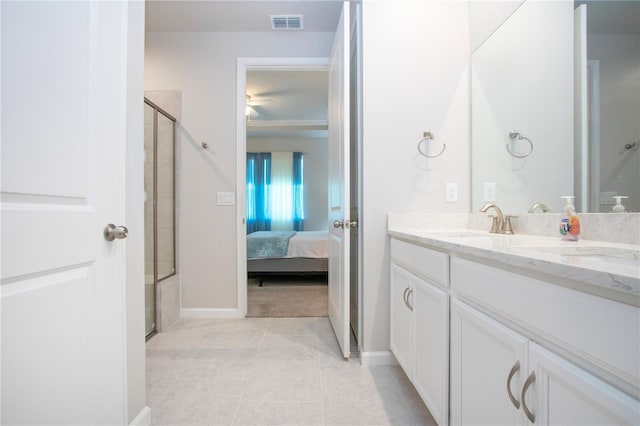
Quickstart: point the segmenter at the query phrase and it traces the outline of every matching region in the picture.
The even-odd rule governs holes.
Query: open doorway
[[[247,245],[247,317],[284,317],[327,316],[328,233],[327,228],[328,133],[327,128],[328,78],[326,69],[270,69],[246,70],[246,166],[245,193]]]

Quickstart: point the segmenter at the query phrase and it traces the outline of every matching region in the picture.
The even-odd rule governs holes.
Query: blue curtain
[[[291,172],[291,189],[284,192],[290,193],[291,199],[284,200],[283,206],[272,206],[271,191],[271,172],[272,166],[271,153],[247,153],[246,182],[246,201],[247,233],[271,230],[273,211],[282,213],[285,204],[287,209],[284,215],[289,218],[290,226],[293,230],[300,231],[304,230],[304,182],[303,157],[302,153],[293,153],[293,163]],[[280,223],[282,218],[274,217],[275,223]]]
[[[246,199],[247,233],[258,231],[266,231],[271,229],[269,194],[271,155],[270,153],[247,153],[246,184],[247,182]]]
[[[304,229],[304,191],[303,176],[303,154],[295,151],[293,154],[293,209],[293,224],[294,230],[299,231]]]

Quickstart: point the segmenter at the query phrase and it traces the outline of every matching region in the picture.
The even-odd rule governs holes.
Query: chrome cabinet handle
[[[530,411],[526,404],[526,393],[528,389],[536,380],[535,376],[535,372],[533,370],[525,382],[522,391],[521,400],[523,409],[527,417],[531,423],[535,423],[535,414]]]
[[[513,366],[508,375],[506,386],[507,387],[507,391],[509,398],[516,409],[520,409],[520,401],[516,400],[511,391],[511,382],[513,377],[520,369],[520,364],[519,359]]]
[[[333,227],[336,228],[344,228],[345,226],[344,222],[336,220],[336,221],[333,222]]]
[[[403,293],[403,300],[406,307],[409,308],[407,297],[407,292],[409,291],[409,287],[406,287]]]
[[[413,306],[410,304],[409,299],[413,293],[413,289],[409,289],[409,292],[407,294],[407,299],[406,297],[407,302],[407,306],[411,312],[412,310],[413,312]]]
[[[116,239],[125,239],[128,235],[128,229],[124,226],[116,226],[113,224],[107,224],[103,231],[103,235],[106,241],[112,241]]]

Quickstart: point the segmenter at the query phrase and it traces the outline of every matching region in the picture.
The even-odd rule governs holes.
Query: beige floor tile
[[[362,367],[357,359],[343,360],[328,318],[256,318],[241,320],[212,320],[190,319],[181,320],[170,329],[151,338],[147,343],[147,403],[152,407],[152,424],[157,425],[367,425],[435,425],[433,419],[407,377],[399,367]]]
[[[322,402],[240,402],[233,425],[254,425],[258,426],[275,425],[288,425],[292,426],[297,425],[323,425],[323,419]]]
[[[177,380],[152,407],[152,424],[157,425],[216,425],[231,424],[241,395],[247,382],[240,380],[213,381],[199,380]]]

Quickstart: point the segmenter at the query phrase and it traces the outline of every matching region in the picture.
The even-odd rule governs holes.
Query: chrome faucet
[[[535,203],[529,208],[528,213],[534,213],[534,211],[538,208],[540,208],[541,209],[543,213],[550,212],[550,209],[543,203]]]
[[[495,209],[496,216],[490,215],[493,219],[491,228],[489,232],[494,233],[500,234],[504,233],[504,218],[501,210],[495,203],[490,203],[483,206],[479,211],[485,213],[491,208]]]

